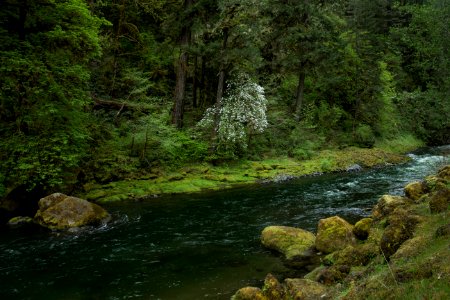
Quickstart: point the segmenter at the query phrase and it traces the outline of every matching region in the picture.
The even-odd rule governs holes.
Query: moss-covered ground
[[[164,194],[186,193],[199,192],[205,190],[214,190],[228,188],[245,184],[251,184],[265,180],[273,180],[280,176],[290,176],[299,177],[317,173],[335,172],[344,171],[350,166],[356,164],[368,168],[381,165],[401,163],[407,160],[406,156],[397,154],[401,151],[387,151],[380,148],[365,149],[350,147],[352,148],[319,151],[311,158],[307,160],[297,160],[293,158],[285,157],[265,159],[258,161],[239,161],[226,163],[216,166],[209,163],[200,163],[188,165],[176,169],[170,168],[160,168],[153,170],[147,174],[132,179],[112,182],[104,184],[90,183],[85,184],[80,196],[92,201],[101,202],[119,201],[127,199],[138,199],[149,198]],[[401,152],[412,150],[402,147]]]
[[[333,299],[450,299],[450,240],[448,235],[444,236],[436,236],[437,229],[448,224],[450,217],[449,211],[438,214],[430,214],[428,206],[424,204],[416,206],[416,212],[425,219],[417,228],[413,238],[405,242],[397,252],[388,262],[382,258],[373,260],[367,267],[354,267],[350,273],[355,275],[336,287]]]

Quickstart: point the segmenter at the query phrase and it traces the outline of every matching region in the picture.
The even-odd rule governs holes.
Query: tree
[[[277,63],[284,72],[295,73],[298,79],[293,107],[293,111],[298,121],[300,119],[300,115],[304,100],[305,88],[305,79],[307,74],[324,62],[326,58],[333,50],[328,46],[336,36],[335,30],[337,27],[338,19],[326,6],[321,4],[321,1],[286,1],[278,0],[273,2],[267,7],[271,20],[271,42]]]
[[[5,174],[6,185],[10,187],[24,185],[29,189],[38,186],[49,188],[73,180],[74,169],[78,168],[81,160],[88,150],[88,123],[84,109],[90,100],[87,90],[89,78],[88,63],[100,54],[99,29],[101,25],[108,23],[92,15],[83,0],[27,1],[8,0],[2,4],[0,30],[0,97],[1,101],[0,118],[0,158],[3,162],[0,168],[0,173]]]
[[[187,76],[188,60],[188,47],[191,41],[191,32],[192,16],[190,16],[191,11],[194,1],[192,0],[184,0],[184,11],[183,24],[180,39],[180,54],[178,60],[176,64],[176,81],[174,97],[174,104],[172,114],[172,122],[177,128],[181,128],[183,125],[183,116],[186,85]]]
[[[448,27],[450,20],[450,0],[434,0],[421,5],[406,5],[402,8],[404,13],[409,16],[409,22],[400,27],[393,29],[391,39],[393,43],[401,54],[401,65],[405,75],[401,87],[406,91],[397,100],[398,106],[408,125],[408,129],[414,132],[422,138],[433,144],[444,144],[449,142],[448,132],[450,127],[450,107],[448,103],[450,92],[450,35]]]
[[[256,83],[245,73],[239,73],[236,77],[227,84],[227,91],[223,100],[221,107],[214,106],[206,110],[203,119],[199,122],[199,126],[205,128],[217,128],[217,140],[218,138],[217,148],[233,152],[236,148],[245,149],[248,144],[248,140],[253,133],[263,133],[268,124],[266,117],[266,99],[264,95],[264,89]],[[219,121],[217,122],[217,116],[219,116]]]

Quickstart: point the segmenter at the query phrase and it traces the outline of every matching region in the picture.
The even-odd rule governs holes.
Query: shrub
[[[369,125],[363,124],[359,124],[355,131],[355,139],[358,144],[363,147],[371,147],[374,145],[375,141],[375,137],[371,127]]]

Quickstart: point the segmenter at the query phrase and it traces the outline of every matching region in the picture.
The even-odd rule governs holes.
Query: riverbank
[[[329,299],[448,299],[450,295],[450,257],[447,252],[450,247],[450,165],[446,165],[435,175],[427,176],[423,181],[410,183],[404,187],[405,196],[395,196],[385,195],[380,198],[370,217],[362,219],[353,226],[337,216],[319,220],[317,235],[306,239],[312,245],[304,247],[305,231],[301,229],[272,226],[263,231],[261,239],[265,246],[287,255],[286,250],[300,249],[294,258],[286,257],[298,264],[313,254],[318,257],[317,267],[302,278],[291,278],[280,280],[268,273],[263,288],[249,287],[240,289],[232,299],[237,300]],[[279,228],[275,235],[270,233],[275,231],[271,228]]]
[[[343,149],[327,150],[319,151],[308,160],[300,160],[286,157],[265,159],[260,161],[241,161],[224,163],[218,166],[208,163],[191,164],[175,170],[163,169],[157,169],[138,178],[113,182],[106,184],[88,183],[83,186],[83,190],[78,195],[83,198],[100,203],[127,200],[125,199],[143,200],[147,198],[157,197],[164,194],[188,193],[229,188],[241,185],[272,181],[282,181],[291,178],[333,172],[340,172],[362,168],[370,168],[406,162],[410,159],[402,153],[413,150],[419,146],[418,144],[410,145],[400,145],[393,143],[385,143],[382,147],[369,149],[352,147]]]

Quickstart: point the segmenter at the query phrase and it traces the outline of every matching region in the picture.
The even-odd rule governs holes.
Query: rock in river
[[[313,248],[315,241],[315,235],[308,231],[298,228],[283,226],[270,226],[265,228],[262,232],[261,239],[262,244],[266,247],[270,249],[275,250],[283,254],[286,259],[290,260],[300,256],[300,257],[305,255],[312,246]]]
[[[95,204],[79,198],[67,196],[59,193],[56,193],[43,198],[39,202],[39,209],[34,218],[37,223],[50,229],[66,229],[88,225],[97,225],[109,221],[110,217],[109,213],[99,206]]]

